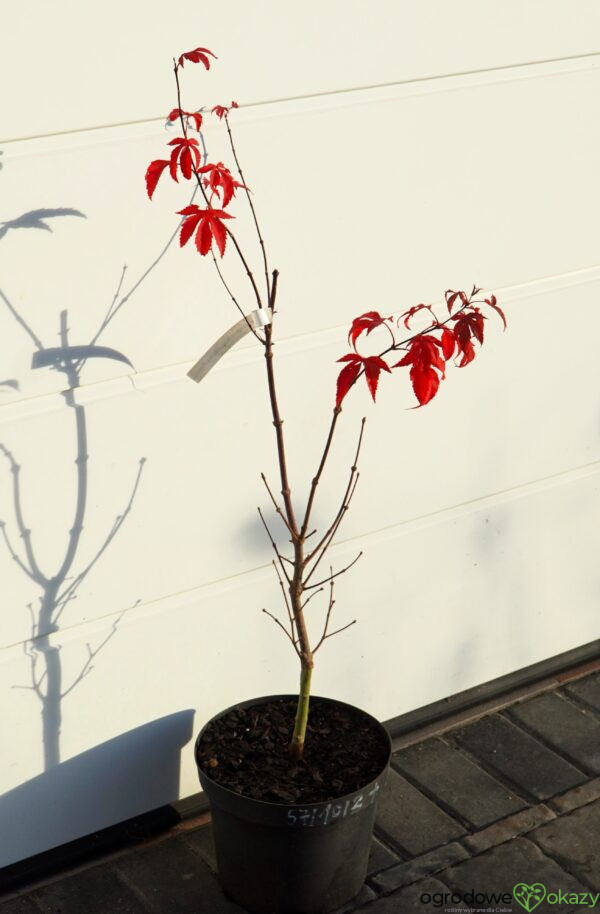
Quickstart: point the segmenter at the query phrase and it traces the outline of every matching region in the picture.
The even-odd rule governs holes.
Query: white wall
[[[359,490],[331,557],[342,564],[363,548],[362,562],[339,582],[337,619],[358,622],[319,653],[314,690],[359,704],[385,719],[597,638],[597,555],[599,398],[595,366],[600,282],[597,163],[600,126],[592,111],[600,90],[598,4],[505,0],[393,2],[222,3],[217,11],[183,0],[175,17],[154,1],[88,5],[60,0],[12,9],[4,21],[0,277],[0,442],[12,457],[0,452],[0,516],[9,542],[0,542],[0,702],[3,726],[0,815],[20,822],[0,851],[0,866],[198,790],[190,738],[219,709],[247,696],[295,690],[298,672],[289,644],[259,609],[279,610],[279,597],[255,506],[268,505],[258,477],[262,469],[276,485],[276,463],[261,354],[252,339],[242,342],[198,387],[185,378],[188,367],[236,318],[207,261],[168,242],[190,191],[163,178],[152,203],[145,197],[143,176],[149,160],[165,155],[164,116],[174,104],[170,58],[200,42],[220,55],[211,72],[185,66],[184,105],[240,101],[234,120],[240,153],[274,265],[280,269],[279,373],[293,490],[300,506],[320,454],[349,321],[374,307],[388,314],[475,282],[495,291],[510,320],[507,334],[490,319],[485,350],[465,371],[452,371],[435,401],[414,412],[406,374],[383,380],[376,408],[362,390],[350,397],[314,519],[324,524],[342,494],[361,415],[368,416]],[[70,345],[89,344],[112,302],[133,291],[97,343],[123,352],[135,367],[103,357],[86,362],[72,403],[64,396],[65,374],[30,365],[34,351],[60,345],[60,311],[66,311]],[[58,619],[50,579],[62,572],[64,590],[94,562]],[[246,308],[254,307],[233,258],[223,261]],[[216,124],[205,131],[211,158],[228,154]],[[50,679],[56,695],[47,699],[46,762],[40,701]],[[251,239],[241,199],[236,208],[241,236]],[[26,213],[65,209],[79,212],[46,214],[41,225]]]

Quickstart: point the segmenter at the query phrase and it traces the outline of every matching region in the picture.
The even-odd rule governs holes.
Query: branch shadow
[[[65,377],[60,395],[71,418],[75,455],[75,507],[64,547],[50,572],[44,569],[32,530],[28,527],[23,494],[23,469],[8,444],[0,443],[0,464],[5,460],[12,480],[12,519],[0,521],[0,538],[16,566],[38,592],[27,606],[31,633],[22,646],[29,665],[29,683],[12,686],[32,692],[40,708],[44,773],[0,796],[0,821],[13,824],[0,843],[0,862],[2,866],[172,801],[178,796],[180,750],[191,738],[194,711],[181,711],[132,730],[64,762],[61,758],[62,703],[94,669],[94,660],[115,635],[126,610],[116,617],[109,632],[95,644],[88,643],[80,668],[66,682],[57,634],[64,625],[64,616],[78,596],[78,590],[116,538],[130,514],[137,498],[146,457],[140,457],[126,501],[87,563],[77,568],[82,531],[88,523],[88,418],[85,405],[77,395],[88,359],[106,359],[134,367],[124,352],[97,344],[101,335],[162,259],[179,233],[176,228],[152,262],[126,290],[127,265],[122,267],[116,288],[90,341],[81,346],[72,342],[66,309],[59,313],[59,346],[46,346],[5,291],[0,288],[0,304],[33,343],[32,369],[58,371]],[[63,217],[87,218],[79,210],[69,207],[37,208],[0,224],[0,240],[17,229],[35,229],[52,233],[51,222]],[[0,391],[20,390],[17,379],[0,380]]]
[[[33,542],[32,532],[26,521],[22,488],[22,469],[11,449],[0,442],[0,454],[8,463],[12,477],[13,521],[20,543],[18,547],[13,544],[13,536],[6,521],[0,519],[0,534],[13,561],[20,570],[39,589],[39,596],[27,606],[30,617],[30,638],[22,645],[30,667],[30,684],[12,686],[33,692],[41,707],[43,762],[46,771],[61,762],[60,741],[63,701],[93,669],[93,661],[116,633],[123,613],[114,621],[109,634],[96,645],[86,644],[87,654],[77,675],[68,683],[64,682],[59,645],[54,643],[63,613],[76,598],[79,588],[115,538],[131,512],[146,459],[140,458],[128,499],[90,561],[71,577],[78,553],[88,505],[88,422],[85,406],[77,402],[75,392],[81,385],[82,372],[88,360],[98,358],[115,360],[133,367],[129,359],[120,351],[95,344],[99,334],[109,323],[114,300],[91,344],[72,345],[69,338],[68,315],[66,310],[59,312],[59,347],[46,347],[5,293],[0,290],[0,297],[11,316],[26,333],[35,346],[31,364],[32,370],[48,368],[62,373],[65,380],[61,395],[72,416],[76,455],[75,508],[63,555],[51,574],[44,572]],[[0,239],[12,228],[37,228],[52,231],[46,220],[53,217],[76,216],[85,218],[84,214],[74,208],[60,207],[33,210],[2,224]],[[18,382],[9,380],[3,384],[18,389]]]

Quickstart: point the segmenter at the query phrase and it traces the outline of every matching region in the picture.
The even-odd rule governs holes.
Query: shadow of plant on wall
[[[66,609],[76,599],[79,588],[116,536],[130,513],[138,490],[145,459],[141,457],[128,500],[90,561],[73,575],[88,505],[88,424],[85,406],[76,400],[76,390],[81,386],[82,372],[88,360],[98,358],[116,360],[131,366],[129,359],[116,350],[96,345],[96,341],[124,301],[118,299],[125,271],[123,270],[116,294],[91,343],[73,346],[70,341],[67,310],[61,311],[59,322],[59,347],[47,347],[1,289],[0,298],[13,318],[29,337],[35,347],[31,365],[33,369],[47,368],[64,374],[64,385],[61,393],[66,407],[72,414],[76,454],[75,505],[73,519],[58,566],[50,574],[42,570],[43,561],[36,551],[24,511],[22,469],[14,454],[6,444],[0,443],[0,454],[7,462],[12,477],[13,523],[0,520],[0,533],[14,564],[40,589],[39,597],[28,604],[31,624],[30,638],[23,644],[30,668],[30,684],[12,686],[32,691],[41,705],[44,770],[57,765],[61,762],[60,740],[62,714],[61,703],[93,669],[93,661],[114,635],[123,613],[114,622],[108,635],[95,645],[87,644],[87,654],[78,672],[70,682],[64,683],[59,644],[52,643]],[[0,239],[11,228],[39,228],[51,231],[45,220],[60,216],[85,216],[78,210],[64,207],[37,209],[0,224]],[[18,389],[18,381],[8,380],[3,385]],[[13,528],[21,541],[19,546],[13,534]]]
[[[73,523],[68,533],[63,557],[53,574],[44,573],[33,543],[32,534],[24,516],[22,492],[21,469],[13,454],[4,444],[0,443],[0,452],[8,462],[12,476],[14,523],[21,541],[20,551],[14,544],[5,521],[0,521],[0,530],[9,553],[19,568],[41,591],[36,608],[32,602],[28,605],[31,621],[31,637],[23,646],[30,663],[31,684],[13,686],[33,691],[41,705],[44,764],[45,770],[60,763],[61,703],[93,668],[93,660],[116,632],[122,613],[115,621],[108,635],[96,646],[87,645],[87,656],[79,672],[67,686],[63,681],[59,646],[52,644],[52,637],[59,629],[59,623],[65,610],[76,597],[79,588],[115,537],[130,513],[138,488],[145,459],[141,458],[128,501],[92,559],[73,578],[69,578],[77,556],[87,508],[88,484],[88,438],[86,409],[75,401],[75,391],[80,385],[82,369],[88,358],[101,357],[128,361],[123,355],[106,347],[84,346],[69,346],[66,310],[60,314],[60,348],[45,348],[39,343],[33,358],[33,368],[48,366],[65,374],[65,389],[62,394],[67,408],[72,410],[76,445],[76,496]]]

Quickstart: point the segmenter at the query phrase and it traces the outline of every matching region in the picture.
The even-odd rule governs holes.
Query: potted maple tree
[[[331,630],[335,580],[360,558],[360,554],[343,569],[325,568],[324,559],[349,507],[358,481],[358,465],[365,420],[361,423],[355,456],[338,510],[323,529],[312,529],[313,508],[347,394],[363,378],[374,401],[381,375],[408,373],[419,407],[428,403],[436,394],[451,359],[461,368],[469,364],[484,339],[485,308],[497,312],[507,325],[494,296],[481,297],[481,289],[445,292],[446,315],[441,319],[430,304],[417,304],[395,319],[372,310],[353,319],[348,338],[351,351],[342,356],[330,426],[305,502],[294,500],[288,474],[285,439],[278,397],[273,345],[277,311],[278,271],[270,267],[253,200],[240,166],[229,119],[231,106],[216,105],[211,111],[227,131],[235,174],[223,162],[209,162],[202,135],[203,110],[186,111],[181,104],[180,75],[187,61],[209,69],[214,53],[200,46],[173,61],[178,104],[168,115],[168,123],[179,125],[181,135],[171,140],[169,157],[152,161],[146,172],[147,193],[151,199],[163,172],[194,183],[201,204],[191,202],[181,210],[180,245],[193,241],[200,255],[211,256],[226,293],[242,316],[229,342],[250,331],[264,352],[269,407],[275,431],[280,496],[276,496],[263,473],[262,480],[292,549],[288,556],[282,552],[260,509],[259,514],[274,552],[274,562],[286,610],[285,622],[268,613],[290,642],[300,666],[299,694],[267,696],[242,702],[216,716],[201,730],[195,749],[200,781],[211,803],[219,875],[226,893],[252,912],[328,912],[353,898],[365,879],[377,798],[385,779],[391,751],[390,738],[384,727],[364,711],[331,699],[311,697],[311,680],[316,654],[326,640],[348,628],[353,621]],[[245,196],[261,254],[264,275],[257,280],[232,227],[230,206],[241,193]],[[230,290],[220,264],[226,250],[242,261],[254,310],[242,307]],[[308,601],[325,592],[325,622],[315,638],[310,632],[304,615]],[[378,354],[364,355],[358,350],[362,335],[381,334],[383,341]],[[418,312],[428,320],[419,332],[411,330],[411,320]],[[189,373],[197,380],[207,371],[206,357]],[[228,344],[224,338],[217,348],[221,354]]]

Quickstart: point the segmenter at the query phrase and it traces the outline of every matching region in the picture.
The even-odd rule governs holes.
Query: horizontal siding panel
[[[422,300],[436,301],[447,286],[467,286],[474,281],[494,289],[581,270],[598,263],[597,213],[600,208],[596,155],[600,137],[598,120],[582,118],[580,99],[600,93],[599,68],[484,85],[465,85],[420,96],[405,95],[330,109],[244,119],[238,127],[238,145],[256,200],[272,263],[280,268],[280,338],[341,326],[341,339],[352,316],[375,306],[389,314]],[[194,360],[238,317],[208,261],[200,258],[191,246],[180,252],[177,240],[164,249],[178,222],[174,212],[187,202],[188,187],[164,183],[152,204],[145,198],[143,175],[147,162],[163,150],[166,137],[160,132],[150,137],[124,138],[32,154],[8,155],[0,176],[10,221],[43,208],[57,211],[44,219],[47,228],[8,228],[0,239],[4,263],[1,308],[3,379],[19,386],[1,388],[4,403],[65,387],[65,376],[47,369],[29,370],[37,339],[47,348],[60,342],[60,312],[67,310],[68,342],[79,345],[93,340],[112,302],[126,302],[97,342],[122,352],[138,372]],[[130,366],[107,357],[88,360],[79,382],[86,384],[132,372]],[[245,309],[256,307],[232,250],[223,261],[229,280]],[[262,267],[241,198],[235,227],[248,242],[257,278]],[[356,193],[359,160],[377,163],[377,176],[361,195]],[[215,158],[227,154],[214,129],[206,137]],[[11,308],[30,326],[31,334],[16,320]],[[460,138],[473,133],[467,145]]]
[[[282,530],[258,478],[265,471],[274,491],[278,490],[275,446],[267,407],[262,359],[226,363],[197,386],[182,375],[180,380],[85,403],[87,490],[76,551],[67,572],[69,579],[93,562],[115,523],[120,527],[78,588],[77,599],[66,607],[62,621],[71,626],[141,602],[145,603],[270,564],[271,552],[255,508],[261,503],[283,543]],[[600,459],[597,429],[589,417],[597,412],[593,333],[583,334],[567,373],[555,370],[565,359],[564,343],[557,330],[576,297],[577,320],[583,328],[595,326],[599,282],[508,303],[509,330],[503,335],[500,320],[488,327],[488,340],[478,359],[464,370],[451,369],[441,391],[427,409],[411,411],[414,400],[406,372],[382,380],[376,408],[362,387],[348,400],[315,507],[314,524],[325,528],[337,509],[354,453],[360,417],[369,417],[360,465],[362,478],[340,537],[346,540],[501,493],[510,501],[512,490],[592,464]],[[72,545],[78,484],[76,457],[85,449],[76,440],[77,411],[65,402],[62,407],[1,423],[0,504],[13,550],[24,560],[23,543],[15,515],[14,480],[18,479],[20,506],[41,571],[49,579],[59,572]],[[330,342],[313,350],[309,336],[304,347],[280,353],[280,400],[287,436],[292,490],[299,506],[303,504],[327,431],[341,346]],[[27,605],[42,595],[41,583],[31,580],[4,546],[0,551],[0,566],[13,606],[2,619],[0,644],[12,644],[31,636]]]
[[[576,11],[559,0],[456,0],[451,5],[441,0],[423,0],[418,4],[388,0],[368,5],[358,0],[310,0],[295,11],[273,0],[261,0],[250,5],[239,0],[219,6],[218,14],[210,17],[193,0],[180,0],[175,16],[154,0],[131,0],[126,5],[112,0],[88,10],[74,0],[60,0],[50,5],[39,0],[12,9],[3,26],[7,40],[2,55],[3,85],[9,85],[19,73],[19,91],[7,94],[3,107],[3,136],[9,139],[160,117],[173,108],[172,57],[200,43],[220,55],[207,79],[204,71],[185,74],[186,82],[196,88],[196,105],[228,102],[232,96],[245,104],[340,90],[599,52],[600,11],[594,0],[578,0]]]
[[[365,3],[336,0],[291,11],[280,3],[226,4],[212,23],[188,0],[169,16],[152,0],[83,10],[72,0],[11,10],[4,85],[20,84],[3,112],[0,244],[0,571],[4,596],[0,625],[0,688],[11,745],[0,775],[0,811],[23,825],[0,850],[1,865],[198,789],[190,743],[193,731],[216,710],[244,696],[296,689],[298,672],[288,644],[260,608],[277,609],[280,598],[256,505],[276,524],[258,473],[280,488],[260,350],[248,337],[197,387],[184,376],[187,369],[237,317],[208,262],[178,246],[176,214],[191,190],[163,179],[152,204],[145,197],[143,172],[167,147],[161,116],[173,106],[171,54],[201,42],[221,55],[209,79],[202,68],[185,67],[184,103],[198,91],[221,103],[238,97],[236,140],[272,260],[281,272],[277,322],[280,386],[293,492],[301,505],[321,452],[350,319],[374,307],[387,315],[475,282],[497,292],[510,321],[505,335],[498,319],[487,322],[485,351],[465,371],[450,370],[437,399],[416,412],[407,376],[383,379],[375,408],[363,388],[348,400],[313,520],[326,525],[346,485],[361,416],[368,416],[357,494],[332,557],[339,568],[363,548],[362,564],[339,580],[336,609],[340,623],[356,617],[357,625],[324,648],[314,690],[357,703],[385,719],[585,643],[597,636],[597,527],[600,467],[595,339],[600,281],[597,160],[600,122],[583,114],[600,92],[599,6],[592,0],[578,2],[578,15],[557,0]],[[92,343],[111,348],[90,353],[78,376],[46,363],[49,350]],[[256,307],[231,251],[223,263],[244,308]],[[205,133],[212,161],[231,158],[214,120]],[[64,701],[46,707],[44,743],[41,712],[45,670]],[[243,244],[255,241],[240,198],[235,225]],[[120,781],[109,802],[99,785],[117,768]],[[318,627],[324,610],[314,600],[308,624]],[[135,772],[140,747],[153,764]],[[36,829],[16,812],[35,808]],[[255,247],[251,262],[258,278],[262,265]]]
[[[279,601],[276,585],[267,571],[207,591],[135,609],[119,617],[54,634],[49,645],[59,648],[64,688],[75,682],[91,650],[102,644],[115,625],[114,635],[95,656],[92,669],[62,702],[60,748],[62,764],[43,774],[39,700],[23,687],[31,683],[29,660],[16,648],[0,653],[0,690],[12,697],[4,712],[4,725],[11,734],[0,775],[0,813],[19,810],[11,836],[0,836],[0,866],[43,847],[101,828],[112,817],[123,817],[198,791],[191,737],[216,711],[248,696],[294,691],[297,684],[297,662],[280,631],[258,611],[263,604],[277,612]],[[397,530],[368,539],[361,570],[339,581],[335,621],[358,620],[356,625],[326,645],[316,664],[313,690],[356,704],[385,719],[588,642],[597,634],[597,554],[595,533],[600,500],[597,475],[410,531]],[[118,797],[98,786],[117,773]],[[310,624],[318,629],[324,608],[313,603]],[[348,548],[337,551],[336,561],[347,561],[353,553]],[[23,811],[35,809],[35,835]],[[53,824],[59,817],[64,826],[59,836]],[[144,754],[142,773],[138,767],[140,746]]]

